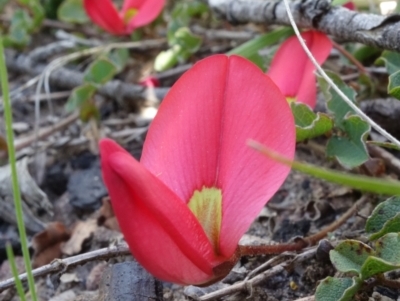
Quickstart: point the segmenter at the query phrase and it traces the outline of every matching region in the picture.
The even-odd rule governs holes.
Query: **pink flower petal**
[[[125,34],[126,32],[125,26],[116,9],[114,5],[111,0],[84,0],[84,7],[86,12],[92,21],[100,27],[108,32],[112,34],[119,35]]]
[[[247,230],[265,204],[279,188],[291,169],[272,160],[268,160],[247,146],[248,139],[259,141],[283,155],[293,159],[295,148],[295,127],[292,113],[286,100],[278,88],[259,68],[242,58],[232,56],[230,60],[225,89],[225,101],[222,127],[221,132],[220,156],[218,182],[223,191],[223,211],[220,248],[224,256],[233,253],[240,238]]]
[[[127,26],[127,30],[130,32],[137,28],[148,24],[155,20],[162,10],[165,4],[165,0],[148,0],[144,1],[138,0],[126,0],[124,3],[123,12],[132,7],[138,9],[137,14],[128,22]]]
[[[278,86],[286,97],[293,97],[298,101],[309,105],[313,108],[316,102],[316,89],[315,68],[302,48],[296,36],[292,36],[283,43],[275,55],[271,63],[268,74],[271,78]],[[314,30],[310,30],[301,34],[307,45],[319,64],[323,63],[329,55],[332,48],[332,41],[324,34]]]
[[[220,245],[221,254],[228,258],[234,253],[239,239],[248,228],[263,206],[279,187],[288,173],[290,169],[263,157],[247,147],[246,142],[250,138],[261,142],[286,156],[292,158],[294,153],[295,135],[293,117],[286,100],[274,83],[253,64],[242,58],[235,56],[216,55],[201,61],[181,77],[165,98],[156,117],[149,130],[144,147],[141,162],[150,171],[177,194],[183,202],[187,202],[195,190],[200,190],[203,186],[221,188],[223,196],[223,212]]]
[[[229,58],[224,55],[216,55],[201,61],[196,64],[177,81],[164,99],[155,118],[150,127],[144,145],[141,159],[141,163],[151,172],[169,187],[183,202],[187,203],[193,194],[195,190],[201,190],[202,186],[211,187],[215,184],[220,143],[220,128],[223,109],[227,70],[229,65]]]
[[[344,4],[343,3],[343,7],[347,8],[347,9],[355,11],[356,10],[356,6],[354,2],[352,1],[350,1],[348,2]]]
[[[163,280],[183,284],[200,284],[208,281],[213,278],[212,267],[219,263],[215,256],[211,245],[199,223],[186,205],[166,186],[150,173],[128,153],[111,140],[103,139],[100,143],[103,177],[110,194],[112,204],[120,226],[134,256],[150,273]]]
[[[140,9],[143,4],[149,0],[125,0],[123,3],[122,10],[121,8],[121,13],[125,14],[128,10],[133,8],[136,9]]]

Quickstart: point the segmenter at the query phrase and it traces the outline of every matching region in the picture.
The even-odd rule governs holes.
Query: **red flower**
[[[134,256],[150,273],[163,280],[181,284],[202,284],[217,280],[226,275],[237,259],[235,255],[239,240],[265,204],[278,189],[288,174],[289,168],[262,156],[245,145],[248,139],[257,140],[285,156],[293,159],[295,144],[295,129],[292,114],[287,102],[274,83],[254,65],[245,59],[237,56],[215,55],[199,62],[179,79],[164,99],[147,135],[140,163],[133,158],[112,140],[104,139],[100,143],[103,178],[109,191],[114,210],[125,238]]]
[[[141,85],[149,88],[152,87],[160,87],[160,82],[156,77],[152,76],[147,76],[138,83]]]
[[[84,8],[92,21],[105,30],[112,34],[119,35],[129,34],[137,28],[148,24],[156,18],[162,10],[165,2],[165,0],[125,0],[121,11],[119,13],[111,0],[84,0]]]
[[[314,109],[316,102],[316,88],[315,67],[310,60],[301,46],[296,36],[292,36],[285,41],[280,47],[276,53],[271,63],[268,74],[271,78],[278,86],[289,101],[298,101],[307,104]],[[332,48],[332,42],[326,35],[318,31],[310,30],[301,34],[311,52],[320,65],[326,60],[330,53]]]
[[[344,7],[350,10],[356,10],[356,4],[355,6],[354,2],[350,1],[348,2],[344,4],[343,3],[343,7]]]

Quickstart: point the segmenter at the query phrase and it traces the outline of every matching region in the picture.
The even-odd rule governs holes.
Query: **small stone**
[[[89,211],[93,211],[101,207],[101,199],[108,194],[102,179],[100,165],[99,161],[98,161],[90,167],[90,168],[73,172],[69,180],[67,189],[70,197],[70,204],[74,207],[80,209]]]

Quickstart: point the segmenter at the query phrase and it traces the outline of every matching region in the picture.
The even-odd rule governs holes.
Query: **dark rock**
[[[153,277],[146,271],[135,261],[128,262],[118,263],[109,268],[104,272],[100,289],[100,295],[104,301],[163,301],[162,283]]]
[[[97,209],[101,206],[101,199],[108,194],[102,179],[100,165],[98,159],[90,168],[81,170],[74,171],[71,175],[68,184],[68,191],[70,198],[70,203],[73,207],[87,211],[93,211]]]
[[[56,163],[49,168],[46,173],[45,181],[44,186],[52,192],[58,196],[62,195],[66,190],[67,188],[68,179],[64,169],[64,164]]]
[[[91,153],[87,151],[81,153],[77,156],[73,157],[70,162],[73,169],[86,169],[91,167],[97,160],[97,156],[96,156]]]
[[[273,240],[277,241],[281,241],[285,242],[289,240],[298,236],[303,237],[307,234],[309,230],[311,225],[310,221],[304,219],[297,222],[293,222],[288,220],[289,219],[284,219],[281,224],[280,228],[273,234]]]

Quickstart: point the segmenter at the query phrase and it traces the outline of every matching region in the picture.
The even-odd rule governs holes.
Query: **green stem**
[[[12,114],[10,100],[9,96],[8,77],[4,54],[3,38],[0,34],[0,77],[3,96],[4,116],[6,127],[7,144],[8,148],[9,159],[12,175],[12,183],[13,193],[18,229],[20,238],[23,257],[28,279],[28,283],[31,294],[32,301],[37,301],[37,297],[35,289],[35,285],[33,277],[27,238],[23,217],[23,213],[16,166],[16,160],[14,144],[14,137],[12,129]]]
[[[24,291],[21,280],[18,278],[19,276],[18,270],[15,262],[15,258],[11,245],[7,241],[6,246],[6,250],[7,256],[11,269],[13,276],[15,280],[15,284],[17,289],[17,292],[19,296],[21,301],[26,301]]]

